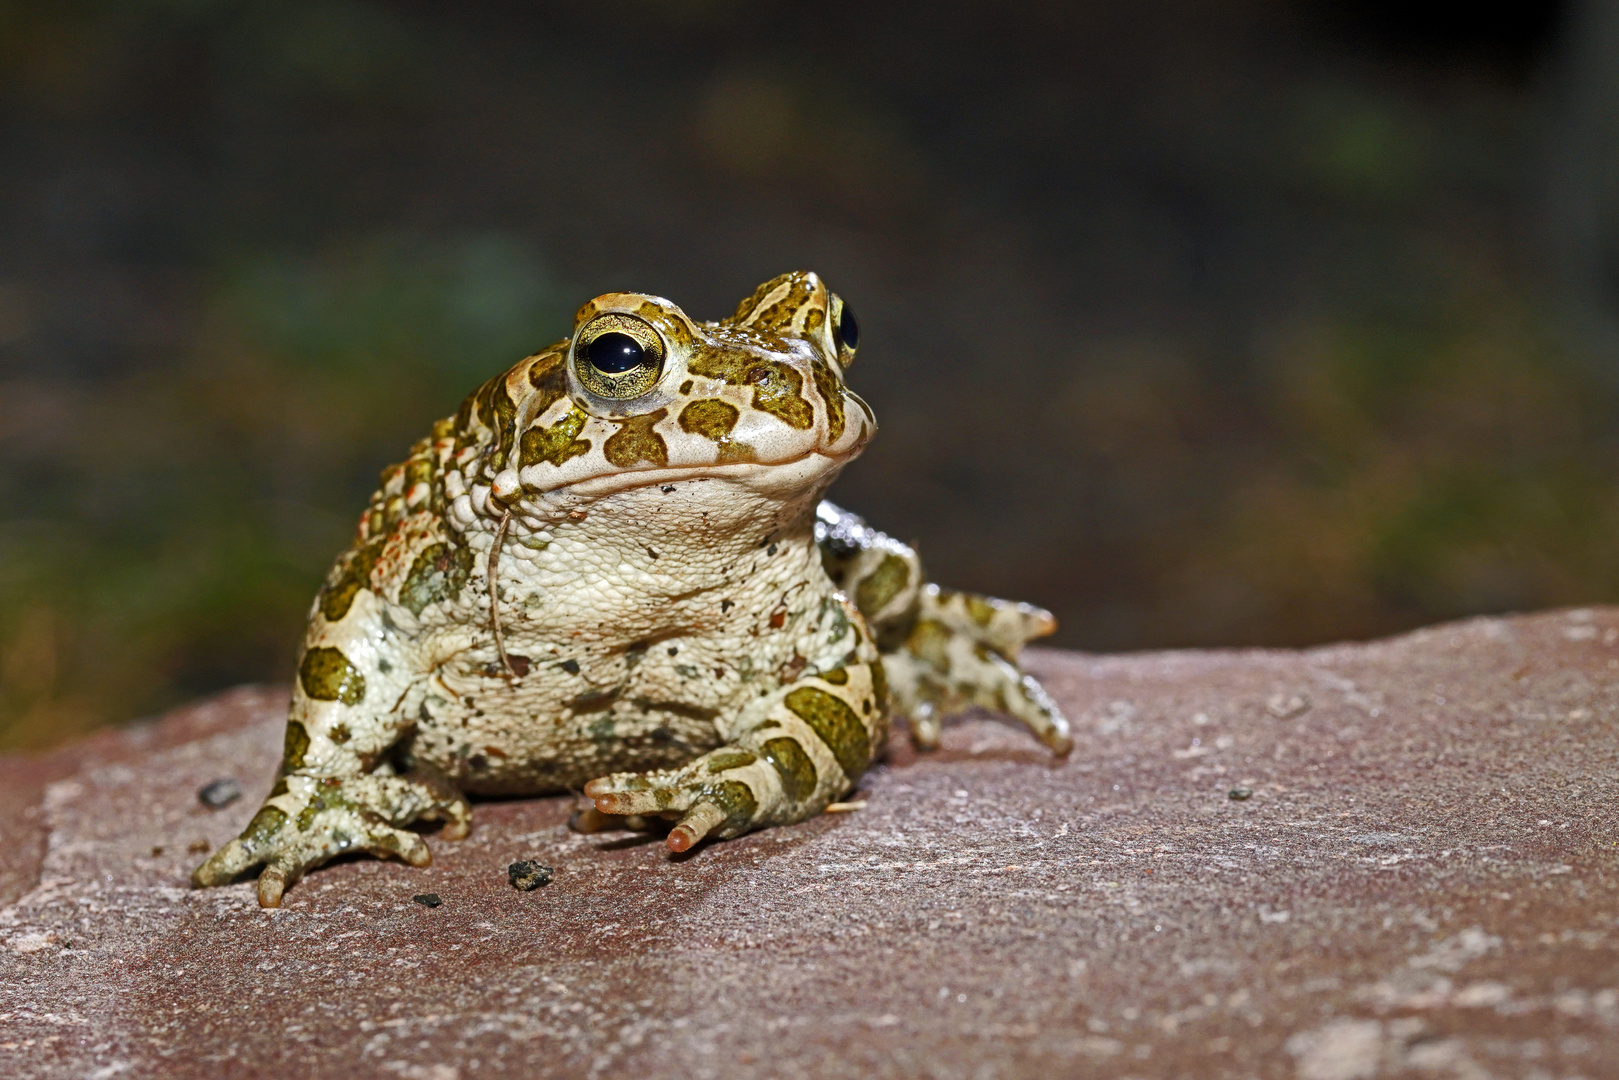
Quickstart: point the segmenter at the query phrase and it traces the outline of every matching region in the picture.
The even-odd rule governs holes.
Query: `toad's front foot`
[[[441,776],[413,773],[407,776],[287,777],[239,836],[216,852],[193,872],[193,883],[200,887],[224,885],[258,864],[264,867],[258,879],[258,899],[261,907],[279,907],[284,890],[308,870],[346,852],[363,851],[379,856],[394,856],[413,866],[429,866],[432,857],[423,837],[402,827],[418,819],[443,820],[447,823],[441,834],[456,840],[469,832],[471,812],[466,800]]]
[[[887,690],[880,665],[857,663],[803,678],[799,682],[755,701],[740,719],[732,742],[677,769],[643,773],[619,773],[593,780],[583,789],[601,815],[657,815],[678,821],[665,841],[672,852],[685,852],[705,837],[731,838],[756,828],[809,820],[852,787],[882,743],[887,731]]]

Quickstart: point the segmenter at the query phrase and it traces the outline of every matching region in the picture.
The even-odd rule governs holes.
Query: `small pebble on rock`
[[[508,877],[512,886],[523,891],[531,891],[549,883],[553,876],[553,869],[531,860],[515,861],[508,866]]]
[[[435,908],[441,905],[443,902],[440,896],[435,893],[428,893],[413,896],[413,900],[417,903],[429,908]]]
[[[198,798],[204,805],[212,809],[220,809],[232,803],[241,797],[242,791],[240,784],[233,778],[228,777],[215,780],[199,790]]]
[[[1250,788],[1241,786],[1233,788],[1229,792],[1229,798],[1234,801],[1243,801],[1249,799],[1253,793]]]

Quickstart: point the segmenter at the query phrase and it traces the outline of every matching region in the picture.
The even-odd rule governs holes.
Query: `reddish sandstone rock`
[[[0,1074],[9,1077],[227,1077],[866,1076],[1294,1076],[1619,1076],[1619,610],[1601,609],[1447,625],[1386,642],[1303,651],[1192,652],[1110,657],[1038,652],[1030,662],[1076,723],[1073,758],[1057,764],[1025,734],[984,718],[948,728],[941,752],[919,757],[895,739],[888,763],[863,781],[865,809],[671,856],[658,842],[568,833],[569,798],[482,803],[471,840],[435,843],[431,869],[358,859],[313,872],[275,913],[258,909],[247,884],[200,892],[187,887],[197,843],[220,844],[242,826],[268,788],[280,745],[282,694],[246,688],[141,727],[98,736],[39,759],[0,759]],[[224,775],[241,780],[245,797],[220,811],[200,805],[197,789]],[[555,869],[554,881],[530,893],[511,887],[507,866],[527,858]]]

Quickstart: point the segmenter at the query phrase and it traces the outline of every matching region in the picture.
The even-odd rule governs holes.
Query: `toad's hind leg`
[[[1013,661],[1024,639],[1049,631],[1052,616],[1039,609],[971,594],[951,593],[930,584],[923,588],[918,613],[904,641],[884,656],[897,708],[910,717],[913,742],[926,750],[938,744],[942,717],[975,706],[998,710],[1014,716],[1057,755],[1067,755],[1074,747],[1068,723],[1053,699],[1033,677],[1023,673]]]
[[[666,841],[671,851],[684,852],[706,836],[729,838],[760,827],[806,821],[850,789],[881,747],[886,736],[888,691],[882,666],[873,659],[802,678],[750,704],[735,721],[728,744],[677,769],[646,773],[619,773],[592,781],[584,790],[602,813],[617,815],[658,815],[679,820]]]
[[[937,746],[943,717],[976,706],[1003,711],[1023,722],[1033,734],[1060,756],[1073,749],[1067,719],[1038,682],[1018,669],[1019,652],[1028,641],[1052,633],[1057,623],[1050,613],[1031,605],[943,589],[925,581],[921,562],[914,549],[868,526],[861,517],[823,501],[817,512],[816,536],[828,574],[855,602],[877,636],[893,692],[895,709],[909,718],[913,743],[926,750]]]

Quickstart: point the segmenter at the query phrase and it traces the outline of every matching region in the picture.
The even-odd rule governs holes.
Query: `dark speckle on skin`
[[[570,659],[561,662],[558,666],[571,675],[579,675],[580,667],[577,661]]]
[[[574,713],[584,713],[600,711],[609,707],[622,694],[623,686],[616,686],[597,690],[588,691],[577,696],[566,704]]]

